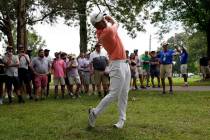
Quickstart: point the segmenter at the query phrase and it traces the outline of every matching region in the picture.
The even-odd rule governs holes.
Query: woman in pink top
[[[96,13],[91,16],[91,22],[93,26],[97,29],[97,36],[99,43],[101,43],[104,48],[107,52],[111,61],[110,68],[110,74],[109,72],[110,80],[110,87],[109,94],[106,95],[97,106],[98,107],[89,109],[89,126],[94,128],[96,119],[101,112],[114,100],[118,100],[119,119],[117,123],[113,125],[115,126],[113,127],[119,128],[123,128],[125,120],[126,120],[126,113],[128,94],[130,86],[130,81],[131,77],[130,68],[126,58],[125,50],[121,41],[117,33],[118,25],[110,16],[106,16],[104,17],[102,13]],[[107,22],[109,22],[112,26],[108,26]]]
[[[54,81],[55,91],[54,89],[55,94],[55,98],[57,98],[58,94],[58,88],[59,82],[61,86],[62,98],[64,98],[65,88],[65,78],[64,80],[65,75],[65,71],[66,67],[64,61],[65,60],[60,59],[60,55],[57,51],[55,54],[55,59],[53,60],[52,67],[53,72],[54,76]]]

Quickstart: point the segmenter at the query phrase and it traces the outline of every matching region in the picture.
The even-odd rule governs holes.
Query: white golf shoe
[[[96,117],[92,108],[91,107],[88,111],[89,115],[88,119],[88,123],[89,127],[95,127],[95,125]]]
[[[125,120],[124,122],[124,120],[119,120],[115,125],[114,123],[114,127],[120,129],[122,129],[124,125]]]

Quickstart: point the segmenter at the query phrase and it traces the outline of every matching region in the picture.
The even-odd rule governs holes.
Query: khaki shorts
[[[65,85],[65,81],[64,77],[54,77],[54,84],[55,86],[59,85],[60,82],[60,85]]]
[[[141,67],[137,67],[138,71],[139,76],[140,75],[143,75],[143,68]]]
[[[91,84],[95,84],[95,80],[94,75],[93,73],[90,77],[90,82]]]
[[[69,81],[69,84],[72,85],[77,84],[81,84],[80,76],[70,76],[68,77]]]
[[[172,64],[167,64],[165,65],[161,64],[160,67],[160,77],[163,78],[168,77],[172,77]]]
[[[90,72],[84,72],[84,70],[81,74],[83,82],[83,84],[88,85],[90,84]]]
[[[101,84],[102,81],[102,84],[107,85],[105,84],[109,84],[109,77],[103,73],[105,72],[103,71],[94,70],[94,77],[95,83],[96,85]]]
[[[208,66],[200,66],[201,68],[201,72],[203,75],[207,75],[205,74],[209,73],[209,71]]]
[[[181,74],[187,74],[188,73],[187,70],[187,64],[181,64],[180,70],[181,72]]]

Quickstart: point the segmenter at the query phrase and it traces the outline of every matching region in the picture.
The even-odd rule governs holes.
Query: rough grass
[[[118,119],[118,112],[116,103],[111,104],[103,114],[97,119],[96,128],[91,130],[87,129],[87,109],[91,106],[95,106],[99,101],[98,96],[88,96],[84,95],[79,99],[71,99],[67,97],[64,99],[59,99],[55,100],[51,97],[46,100],[35,102],[34,101],[30,102],[28,101],[24,104],[20,105],[16,103],[9,105],[5,104],[0,107],[0,139],[5,140],[43,140],[41,139],[48,140],[68,139],[75,140],[127,140],[208,140],[210,137],[210,94],[207,92],[190,92],[186,93],[180,92],[175,92],[175,95],[163,95],[159,92],[137,91],[130,93],[127,112],[127,121],[124,129],[118,130],[111,127]]]
[[[195,75],[197,76],[193,76],[188,78],[188,82],[190,86],[210,86],[210,79],[206,80],[205,81],[200,78],[202,77]],[[184,85],[184,81],[183,78],[179,77],[173,77],[173,85],[176,86],[180,86]],[[155,85],[157,85],[157,80],[155,77]],[[168,85],[168,80],[166,77],[166,85]],[[138,82],[137,80],[138,85],[140,84],[139,80]],[[146,81],[144,83],[146,86]],[[150,83],[151,85],[151,82]]]

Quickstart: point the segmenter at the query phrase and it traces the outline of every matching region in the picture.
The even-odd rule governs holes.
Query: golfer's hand
[[[112,24],[116,23],[115,22],[114,19],[110,16],[106,16],[104,17],[106,21]]]

